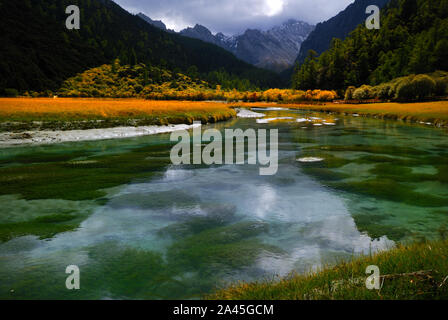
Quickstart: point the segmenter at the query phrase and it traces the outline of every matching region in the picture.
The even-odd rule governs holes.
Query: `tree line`
[[[5,89],[11,88],[20,92],[34,91],[57,90],[63,81],[79,73],[112,61],[118,57],[122,64],[136,65],[140,63],[174,71],[179,70],[186,72],[194,65],[198,75],[206,80],[219,77],[229,86],[242,87],[250,85],[258,87],[268,87],[278,85],[276,75],[271,72],[257,68],[238,59],[222,48],[200,41],[165,32],[150,25],[141,19],[129,13],[110,0],[77,0],[76,4],[80,9],[81,24],[79,30],[69,30],[64,26],[68,15],[64,12],[68,5],[74,4],[72,0],[34,0],[6,1],[0,0],[0,9],[2,13],[0,40],[2,47],[0,51],[0,94],[5,94]]]
[[[309,51],[304,63],[296,66],[292,79],[293,88],[306,90],[316,88],[342,90],[350,86],[359,87],[364,84],[369,85],[377,85],[406,75],[429,73],[438,70],[448,70],[448,0],[392,0],[381,12],[381,28],[377,30],[368,30],[363,24],[358,26],[345,40],[333,39],[330,48],[319,56],[313,50]]]

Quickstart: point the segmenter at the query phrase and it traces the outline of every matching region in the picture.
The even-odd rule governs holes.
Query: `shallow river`
[[[433,128],[425,124],[411,125],[398,122],[293,111],[255,109],[266,115],[265,119],[238,119],[202,128],[279,129],[279,162],[277,175],[261,177],[258,165],[172,165],[168,156],[172,145],[169,134],[128,139],[0,149],[0,298],[14,299],[29,298],[87,299],[197,299],[231,282],[271,279],[288,275],[292,272],[305,272],[355,256],[393,247],[396,243],[424,239],[436,239],[445,232],[448,221],[448,142],[446,130]],[[80,290],[66,290],[66,270],[70,264],[80,268]],[[311,157],[321,161],[300,162]]]

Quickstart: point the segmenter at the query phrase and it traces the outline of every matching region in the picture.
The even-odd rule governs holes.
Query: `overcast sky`
[[[171,29],[178,31],[188,26],[193,26],[197,23],[205,26],[215,33],[222,32],[228,35],[238,34],[249,28],[267,29],[275,25],[280,24],[290,18],[301,20],[314,24],[328,19],[335,15],[355,0],[113,0],[131,13],[142,12],[154,20],[161,20]]]

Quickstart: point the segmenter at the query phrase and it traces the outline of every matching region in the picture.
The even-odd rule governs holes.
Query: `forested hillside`
[[[304,64],[296,69],[293,76],[293,87],[300,89],[341,89],[351,86],[359,86],[363,84],[369,84],[374,85],[389,81],[395,78],[411,74],[420,74],[432,72],[436,70],[448,70],[448,0],[392,0],[381,12],[381,30],[369,30],[363,25],[358,26],[345,41],[334,39],[330,49],[317,58],[316,52],[310,52]]]
[[[247,80],[238,82],[228,78],[222,77],[223,73],[216,73],[215,78],[208,82],[180,73],[175,73],[168,70],[140,63],[133,66],[129,65],[122,65],[118,59],[112,64],[106,64],[86,71],[66,80],[61,87],[54,93],[61,97],[106,98],[141,98],[154,100],[190,100],[197,101],[210,100],[256,102],[264,101],[269,102],[281,102],[332,101],[338,95],[333,91],[312,90],[306,91],[286,89],[275,89],[261,90],[251,87]],[[24,96],[38,97],[40,94],[36,92],[25,92]]]
[[[299,54],[296,61],[299,63],[303,63],[307,56],[309,51],[313,50],[319,54],[329,49],[333,38],[337,38],[343,40],[360,24],[364,22],[367,16],[366,11],[367,6],[372,5],[376,5],[382,8],[390,1],[388,0],[357,0],[351,4],[344,10],[335,16],[328,20],[318,24],[315,29],[302,44]]]
[[[153,66],[147,66],[142,63],[137,64],[133,66],[127,65],[122,65],[118,59],[111,64],[89,69],[84,72],[66,80],[61,87],[56,93],[61,96],[76,97],[98,97],[121,98],[138,97],[156,99],[171,99],[175,98],[191,100],[205,100],[204,91],[214,91],[218,86],[219,90],[234,88],[243,91],[254,89],[248,81],[235,80],[224,77],[223,73],[210,73],[210,82],[203,81],[198,76],[194,77]]]
[[[111,62],[117,58],[124,64],[134,65],[140,62],[166,69],[192,72],[207,80],[210,72],[218,71],[228,77],[235,79],[246,79],[256,86],[265,87],[276,84],[274,75],[267,71],[256,68],[236,58],[230,53],[216,46],[201,41],[163,32],[124,10],[112,1],[108,0],[30,0],[12,1],[0,0],[0,8],[2,15],[0,22],[0,40],[2,44],[0,53],[0,94],[7,88],[13,88],[22,92],[26,90],[42,91],[58,89],[64,80],[90,68]],[[81,11],[81,30],[67,30],[64,22],[68,16],[65,12],[66,7],[73,4],[78,5]]]

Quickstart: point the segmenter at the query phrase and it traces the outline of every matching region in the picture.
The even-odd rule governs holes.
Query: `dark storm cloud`
[[[178,31],[188,26],[192,26],[198,23],[204,25],[214,32],[220,31],[229,35],[242,32],[248,28],[257,28],[266,29],[283,22],[290,18],[302,20],[314,24],[334,16],[355,0],[114,0],[122,7],[133,13],[143,12],[153,19],[162,20],[168,27]]]

